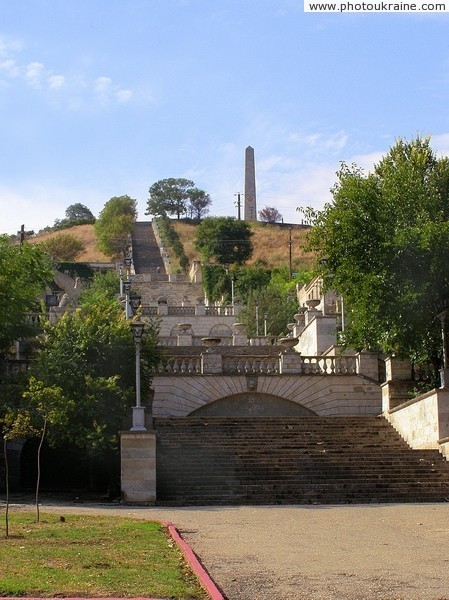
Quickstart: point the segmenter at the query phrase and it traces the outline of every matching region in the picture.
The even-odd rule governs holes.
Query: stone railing
[[[157,372],[158,374],[163,375],[201,374],[202,370],[201,367],[201,356],[172,356],[164,358],[159,365]]]
[[[191,306],[168,306],[168,316],[194,316],[195,314],[195,307]]]
[[[367,375],[359,356],[303,356],[292,351],[282,352],[278,355],[230,355],[216,347],[211,351],[206,351],[199,354],[166,356],[159,365],[158,374],[163,375],[196,374],[218,374],[229,375],[252,374],[275,375],[289,374],[293,375],[318,375],[322,376],[333,375],[341,376],[354,375]]]
[[[280,365],[278,356],[267,356],[263,357],[259,356],[238,355],[234,356],[223,357],[223,374],[244,374],[249,373],[274,374],[278,374]]]
[[[352,375],[357,373],[357,358],[354,356],[328,356],[324,357],[308,356],[301,356],[302,368],[301,372],[305,374],[334,375]]]

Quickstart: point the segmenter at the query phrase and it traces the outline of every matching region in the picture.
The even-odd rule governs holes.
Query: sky
[[[67,206],[80,201],[97,216],[110,198],[127,194],[138,201],[139,220],[151,219],[145,214],[149,187],[157,180],[173,177],[188,178],[211,195],[210,215],[237,215],[235,194],[244,192],[244,156],[247,145],[255,149],[257,196],[257,210],[274,205],[287,223],[301,222],[297,207],[311,206],[318,209],[331,200],[330,191],[342,160],[370,170],[397,140],[431,135],[431,146],[440,155],[449,154],[449,14],[333,13],[304,13],[302,0],[19,0],[0,0],[0,233],[15,233],[23,223],[26,229],[36,231],[64,217]]]

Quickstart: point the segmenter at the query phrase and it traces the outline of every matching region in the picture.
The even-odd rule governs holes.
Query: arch
[[[209,332],[209,336],[214,337],[232,337],[233,333],[231,328],[226,324],[222,323],[218,323],[220,324],[216,324],[211,327]]]
[[[305,407],[293,401],[277,396],[271,394],[256,392],[244,392],[218,399],[203,406],[190,413],[188,416],[226,416],[231,417],[248,416],[261,417],[274,416],[278,417],[283,416],[316,416],[316,413]]]

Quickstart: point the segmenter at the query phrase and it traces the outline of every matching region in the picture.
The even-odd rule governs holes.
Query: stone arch
[[[209,335],[211,337],[229,338],[232,337],[233,333],[231,328],[226,324],[222,323],[219,323],[214,325],[210,328]]]
[[[264,417],[271,416],[275,417],[284,416],[317,416],[314,412],[300,404],[284,398],[270,394],[250,391],[236,394],[217,399],[191,412],[188,416],[221,416],[234,417],[245,416]]]

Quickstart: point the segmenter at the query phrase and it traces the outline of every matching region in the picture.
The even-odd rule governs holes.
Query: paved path
[[[196,553],[229,600],[431,600],[449,600],[449,504],[434,504],[242,507],[138,508],[101,505],[49,505],[44,504],[41,511],[106,513],[173,522]]]

